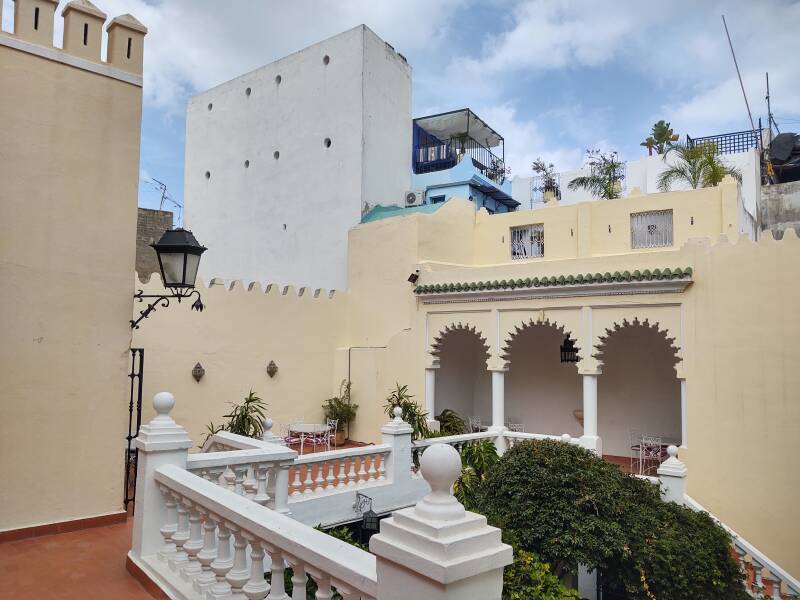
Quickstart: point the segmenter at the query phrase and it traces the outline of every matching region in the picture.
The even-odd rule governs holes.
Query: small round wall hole
[[[280,74],[275,77],[275,81],[278,85],[281,83],[282,79],[281,75]]]
[[[208,171],[205,172],[205,177],[207,180],[210,179],[211,175],[212,174]]]
[[[207,106],[208,111],[211,111],[213,108],[213,103],[209,103]]]
[[[249,168],[250,164],[250,162],[249,160],[245,160],[244,162],[244,166],[245,168]]]
[[[280,152],[276,150],[273,154],[273,156],[275,160],[279,159],[280,155]]]
[[[251,94],[251,90],[252,91],[250,87],[249,87],[245,89],[245,94],[248,98]]]
[[[330,58],[329,55],[325,55],[323,58],[323,64],[327,66],[330,62]]]
[[[326,148],[330,148],[332,144],[332,142],[330,138],[325,138],[324,141],[324,145]]]

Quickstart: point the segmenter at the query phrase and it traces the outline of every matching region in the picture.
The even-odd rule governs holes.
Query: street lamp
[[[199,291],[195,289],[195,282],[201,256],[206,248],[198,243],[192,232],[181,228],[165,231],[158,243],[151,244],[157,255],[163,285],[170,290],[171,294],[147,295],[140,289],[134,295],[134,299],[143,302],[145,298],[155,298],[145,309],[141,311],[138,319],[130,321],[132,329],[138,329],[138,324],[156,310],[156,306],[169,307],[169,298],[174,298],[179,302],[196,294],[196,298],[191,308],[202,312],[204,308]]]

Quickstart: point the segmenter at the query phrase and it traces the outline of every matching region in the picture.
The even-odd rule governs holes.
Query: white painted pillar
[[[402,411],[401,407],[395,407],[393,413],[393,419],[381,428],[382,443],[392,446],[392,452],[384,458],[385,475],[388,481],[396,485],[407,485],[411,478],[412,454],[412,441],[413,427],[401,419]]]
[[[681,448],[687,448],[688,444],[688,413],[687,404],[686,383],[686,379],[680,379],[681,418]]]
[[[436,368],[425,368],[425,409],[428,413],[429,418],[433,418],[435,415],[435,390]]]
[[[492,370],[492,427],[496,429],[500,429],[505,427],[505,405],[504,382],[505,371],[501,370]]]
[[[667,502],[674,502],[680,505],[685,505],[685,481],[688,471],[687,467],[678,458],[678,450],[676,446],[670,445],[667,450],[669,457],[657,468],[657,473],[660,481],[661,493],[662,499]]]
[[[583,409],[584,431],[581,440],[581,446],[595,451],[600,455],[602,454],[601,441],[598,434],[597,374],[585,374],[582,376],[583,382]]]

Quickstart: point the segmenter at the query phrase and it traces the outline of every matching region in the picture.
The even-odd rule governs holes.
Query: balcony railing
[[[696,138],[692,138],[687,135],[687,146],[693,147],[705,144],[715,144],[718,154],[730,154],[744,152],[759,148],[761,136],[761,129],[757,129]]]
[[[486,147],[471,137],[454,137],[444,141],[431,137],[426,140],[422,138],[414,151],[414,172],[418,174],[438,171],[451,168],[468,157],[472,160],[473,165],[485,176],[498,184],[504,183],[507,173],[506,167],[503,160]]]

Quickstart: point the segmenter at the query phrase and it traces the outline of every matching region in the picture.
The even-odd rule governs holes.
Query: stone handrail
[[[454,446],[466,442],[488,439],[495,439],[500,434],[492,431],[485,431],[483,432],[477,432],[455,435],[420,439],[413,442],[414,448],[424,448],[437,443],[440,443]]]
[[[159,560],[191,584],[194,593],[210,591],[215,598],[243,594],[248,597],[262,597],[270,589],[270,597],[283,598],[284,564],[288,563],[294,570],[293,584],[302,588],[304,598],[306,575],[310,575],[319,587],[318,597],[329,597],[333,586],[344,598],[375,599],[377,581],[375,556],[269,509],[255,505],[247,499],[202,479],[175,465],[167,465],[156,470],[155,476],[170,515],[171,503],[176,507],[175,518],[169,517],[162,530],[164,544],[158,555]],[[271,590],[264,578],[265,552],[269,557],[272,585]],[[186,590],[185,597],[201,597]],[[234,538],[232,556],[230,549],[230,537]],[[216,557],[210,560],[212,548],[216,549]]]
[[[373,484],[386,482],[386,462],[392,450],[392,445],[382,444],[309,454],[297,457],[293,463],[291,485],[293,499],[302,495],[317,495],[358,488]]]
[[[513,447],[518,441],[533,440],[547,440],[560,441],[566,443],[579,444],[579,438],[572,438],[569,434],[555,435],[520,432],[507,431],[502,432],[508,448]]]
[[[789,595],[793,597],[800,596],[800,582],[767,556],[708,511],[699,503],[685,494],[685,505],[696,511],[705,512],[729,533],[733,540],[733,544],[739,564],[747,575],[746,585],[751,593],[764,593],[766,587],[762,571],[766,567],[769,572],[769,584],[771,597],[777,600],[781,600],[781,581],[786,588]],[[750,560],[748,564],[747,556]]]

